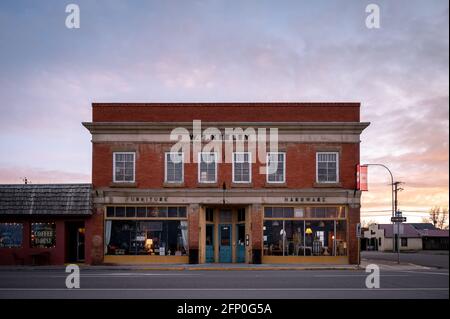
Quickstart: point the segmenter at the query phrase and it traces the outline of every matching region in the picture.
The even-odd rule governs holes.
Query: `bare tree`
[[[440,216],[438,221],[437,226],[439,229],[444,229],[446,224],[447,218],[448,220],[448,215],[449,213],[448,208],[442,208],[441,211]]]
[[[429,217],[422,217],[421,222],[424,223],[430,223],[430,221]]]
[[[444,208],[435,206],[437,207],[434,207],[429,210],[429,214],[428,221],[432,223],[436,228],[443,229],[445,228],[447,219],[448,219],[448,212],[449,214],[448,208]]]

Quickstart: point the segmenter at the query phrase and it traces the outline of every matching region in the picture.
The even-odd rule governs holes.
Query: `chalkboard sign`
[[[47,223],[31,223],[31,246],[34,248],[51,248],[55,247],[56,243],[56,224],[51,222]]]

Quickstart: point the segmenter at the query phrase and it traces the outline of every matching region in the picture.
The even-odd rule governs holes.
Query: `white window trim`
[[[266,181],[267,183],[276,184],[282,184],[286,182],[286,153],[284,152],[268,152],[266,155]],[[269,174],[268,172],[269,166],[268,166],[270,154],[271,155],[274,154],[278,154],[276,155],[283,154],[283,180],[281,181],[269,181]]]
[[[232,182],[235,183],[248,184],[252,182],[252,153],[250,152],[233,152],[232,161]],[[235,181],[235,173],[234,175],[235,169],[235,155],[239,155],[237,154],[248,154],[249,156],[249,181]]]
[[[135,182],[136,166],[136,157],[135,152],[113,152],[113,182],[116,183],[133,183]],[[133,177],[132,181],[117,181],[116,178],[116,155],[131,155],[129,154],[133,155]]]
[[[176,184],[183,183],[184,181],[184,153],[182,152],[165,152],[164,159],[165,164],[164,171],[164,179],[165,183],[171,183]],[[182,160],[182,177],[181,181],[168,181],[167,178],[167,155],[169,154],[181,154]]]
[[[339,164],[340,166],[339,152],[316,152],[316,183],[325,184],[334,184],[339,183],[340,178],[339,173]],[[319,154],[335,154],[336,156],[336,181],[319,181],[318,175],[318,167],[319,159],[318,161]]]
[[[198,183],[207,184],[217,183],[217,179],[218,171],[217,173],[218,165],[218,153],[216,152],[199,152],[198,155]],[[201,158],[202,154],[214,154],[215,168],[215,176],[214,181],[202,181],[201,178],[200,170]]]

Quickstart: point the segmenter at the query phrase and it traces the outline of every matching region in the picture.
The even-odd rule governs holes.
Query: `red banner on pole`
[[[361,191],[368,191],[368,166],[366,165],[359,165],[358,163],[357,168],[357,189]]]

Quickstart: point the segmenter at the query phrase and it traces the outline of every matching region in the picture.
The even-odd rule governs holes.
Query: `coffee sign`
[[[56,242],[56,225],[53,223],[32,223],[31,230],[31,236],[32,246],[36,248],[50,248],[55,246]]]

